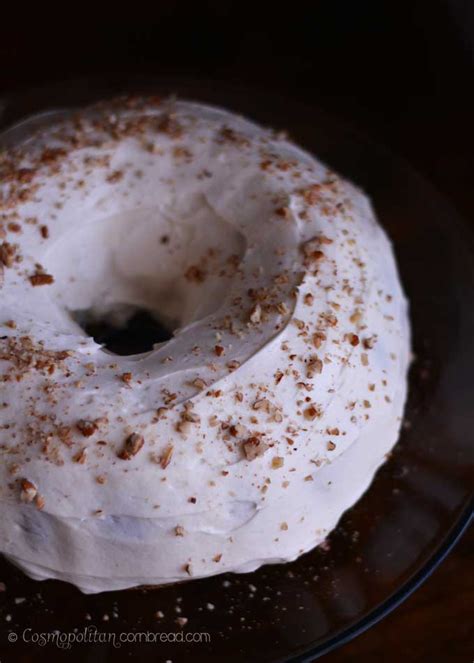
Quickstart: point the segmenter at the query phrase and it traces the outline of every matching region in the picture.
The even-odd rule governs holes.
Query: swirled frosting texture
[[[0,160],[1,263],[0,336],[0,551],[34,578],[62,578],[89,592],[165,583],[230,571],[250,571],[265,563],[291,560],[323,541],[343,513],[364,492],[397,439],[405,400],[409,347],[407,311],[391,247],[364,194],[283,137],[224,111],[186,102],[139,100],[115,101],[77,114],[28,136],[5,150]],[[172,339],[141,355],[123,357],[110,354],[85,333],[75,321],[82,310],[117,317],[133,307],[147,308],[176,329]]]

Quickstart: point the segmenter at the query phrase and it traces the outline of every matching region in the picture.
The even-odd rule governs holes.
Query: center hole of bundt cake
[[[57,307],[54,313],[66,330],[76,334],[81,331],[101,345],[105,351],[118,355],[138,355],[152,351],[154,346],[170,340],[174,333],[207,318],[220,309],[228,297],[246,249],[246,237],[231,222],[219,216],[201,195],[193,194],[165,206],[134,209],[97,219],[87,218],[56,241],[42,258],[41,265],[55,277],[46,294]]]
[[[111,353],[122,356],[134,355],[151,351],[154,345],[169,340],[172,336],[172,330],[155,316],[145,309],[136,309],[126,317],[112,318],[108,315],[102,318],[95,313],[88,311],[73,312],[73,317],[86,333]]]

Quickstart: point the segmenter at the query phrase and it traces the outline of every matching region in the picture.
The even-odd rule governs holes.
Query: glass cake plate
[[[0,660],[44,661],[45,648],[22,639],[26,628],[26,639],[57,630],[64,639],[75,633],[77,643],[59,648],[53,643],[45,647],[59,661],[128,661],[132,655],[142,661],[274,662],[279,661],[311,661],[356,636],[393,610],[430,575],[467,527],[472,515],[472,473],[474,426],[474,239],[471,231],[446,200],[402,160],[317,109],[296,104],[286,99],[216,83],[147,80],[134,81],[83,81],[28,91],[0,101],[0,128],[17,127],[0,138],[0,142],[15,141],[24,129],[20,120],[37,114],[36,123],[49,122],[52,116],[43,112],[76,107],[123,90],[160,94],[173,94],[237,110],[265,125],[287,129],[292,138],[342,174],[359,184],[372,198],[379,218],[394,242],[402,281],[410,301],[415,359],[410,372],[410,392],[402,434],[390,460],[381,468],[367,494],[344,516],[324,547],[318,547],[291,564],[268,566],[249,574],[219,576],[178,585],[85,596],[73,587],[57,581],[34,582],[0,558],[0,581],[6,584],[6,592],[0,592]]]

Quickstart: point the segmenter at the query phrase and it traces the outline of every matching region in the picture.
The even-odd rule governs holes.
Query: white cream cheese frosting
[[[9,143],[0,156],[0,502],[0,551],[34,579],[61,578],[88,593],[173,582],[231,571],[251,571],[266,563],[290,561],[322,542],[365,490],[397,439],[406,395],[409,342],[407,309],[390,244],[363,193],[286,139],[226,111],[177,100],[121,99],[67,117]],[[82,310],[113,318],[135,308],[148,309],[175,329],[172,339],[141,355],[115,356],[91,339],[75,321]]]

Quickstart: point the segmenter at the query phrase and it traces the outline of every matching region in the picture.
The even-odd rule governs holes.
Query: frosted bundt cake
[[[226,111],[177,100],[120,99],[76,113],[27,134],[3,150],[0,159],[0,505],[0,552],[34,579],[64,579],[87,593],[168,583],[230,571],[246,573],[264,564],[292,560],[322,542],[350,506],[362,495],[398,437],[406,394],[409,341],[407,309],[390,244],[363,193],[284,137]],[[104,320],[119,327],[137,311],[146,311],[170,331],[170,338],[136,355],[116,355],[84,331],[84,320]]]

